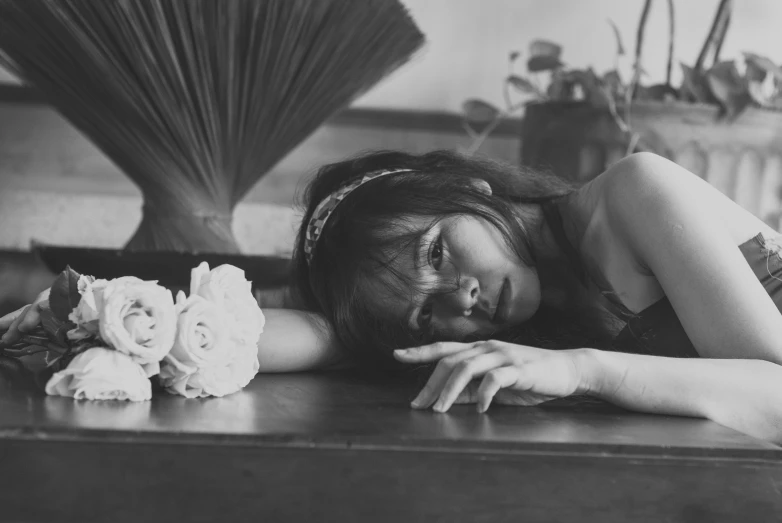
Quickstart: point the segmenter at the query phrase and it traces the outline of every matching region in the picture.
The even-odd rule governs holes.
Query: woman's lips
[[[509,281],[505,279],[499,294],[495,308],[495,312],[492,318],[492,323],[497,324],[501,324],[507,322],[509,318],[510,292],[510,286]]]

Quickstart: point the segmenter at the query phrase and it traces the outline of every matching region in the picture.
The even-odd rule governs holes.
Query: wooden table
[[[290,375],[260,375],[243,392],[220,399],[188,400],[163,393],[146,403],[84,402],[50,397],[0,381],[0,521],[39,522],[257,521],[472,521],[718,522],[782,521],[782,449],[705,420],[633,414],[604,404],[561,403],[535,408],[493,407],[483,416],[469,406],[458,406],[445,414],[410,410],[408,404],[419,388],[416,378],[327,373]]]

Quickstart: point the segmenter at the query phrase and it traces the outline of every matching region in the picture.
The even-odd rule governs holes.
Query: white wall
[[[502,104],[501,83],[507,72],[507,52],[516,49],[525,52],[530,41],[537,38],[552,40],[564,46],[563,59],[572,66],[593,66],[599,73],[613,67],[616,46],[612,31],[606,20],[609,16],[619,26],[627,50],[634,54],[636,29],[644,0],[403,0],[428,40],[428,44],[412,61],[356,102],[356,106],[458,111],[464,99],[476,96]],[[782,0],[736,0],[734,4],[731,26],[722,51],[722,57],[738,57],[741,51],[750,51],[767,55],[778,63],[782,63]],[[719,0],[674,0],[676,11],[676,43],[675,82],[679,77],[679,62],[694,63],[714,15]],[[668,47],[667,0],[656,0],[653,4],[646,32],[643,64],[653,84],[664,79]]]

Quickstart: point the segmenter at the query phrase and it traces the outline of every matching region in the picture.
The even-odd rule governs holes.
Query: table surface
[[[736,458],[782,460],[782,448],[703,419],[638,414],[596,401],[564,400],[536,407],[492,406],[486,414],[478,414],[471,405],[456,406],[447,413],[411,410],[409,403],[421,386],[420,378],[407,376],[363,375],[352,372],[258,375],[244,391],[222,398],[187,399],[160,392],[150,401],[141,403],[76,401],[67,398],[53,397],[0,380],[0,439],[95,439],[133,442],[206,443],[295,447],[422,449],[508,453],[541,452],[569,452]]]

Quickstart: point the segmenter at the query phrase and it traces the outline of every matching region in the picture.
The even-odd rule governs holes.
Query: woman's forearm
[[[339,349],[324,319],[314,313],[290,309],[263,309],[266,322],[258,343],[258,356],[261,373],[296,372],[334,367],[346,360],[344,353]]]
[[[587,349],[579,352],[580,367],[583,371],[583,386],[580,392],[594,396],[631,410],[659,414],[666,414],[707,418],[745,433],[782,444],[782,366],[764,360],[706,359],[701,358],[687,359],[628,354]]]

